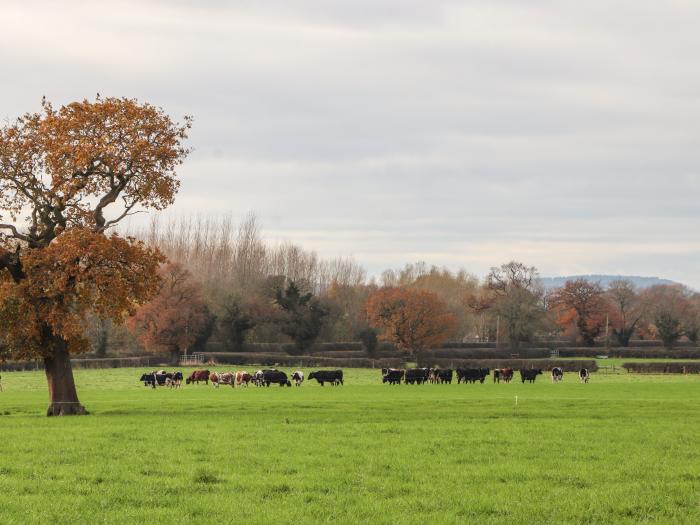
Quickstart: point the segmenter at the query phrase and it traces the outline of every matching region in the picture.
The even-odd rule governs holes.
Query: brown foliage
[[[564,331],[574,325],[585,344],[591,346],[604,327],[609,306],[600,285],[591,283],[584,279],[577,279],[571,281],[567,281],[563,287],[555,290],[550,299],[550,307],[556,311],[556,322]]]
[[[12,222],[0,224],[0,321],[3,326],[4,357],[44,358],[51,399],[49,414],[84,413],[78,402],[68,354],[86,351],[89,346],[83,335],[85,319],[90,310],[119,322],[139,304],[151,298],[157,285],[156,271],[162,260],[161,253],[132,239],[105,235],[106,230],[141,208],[162,209],[172,202],[179,185],[174,171],[188,153],[182,145],[191,122],[187,117],[184,125],[175,124],[161,109],[129,99],[98,99],[94,102],[77,102],[55,109],[44,100],[41,113],[26,114],[0,130],[0,209]]]
[[[179,353],[189,348],[197,339],[199,335],[209,327],[211,315],[207,306],[202,297],[200,286],[192,280],[191,274],[178,263],[169,263],[160,270],[161,282],[158,293],[153,300],[139,308],[133,317],[129,319],[128,325],[137,335],[137,340],[150,352],[169,352],[175,360]]]
[[[0,322],[4,326],[3,340],[13,358],[24,359],[44,358],[52,354],[56,342],[45,336],[50,333],[67,343],[69,353],[81,353],[90,349],[84,334],[84,323],[88,312],[94,312],[100,317],[112,319],[118,323],[123,322],[124,314],[131,312],[137,303],[154,295],[157,286],[156,271],[163,256],[134,239],[109,236],[83,229],[75,228],[60,235],[45,249],[28,248],[22,253],[23,278],[17,283],[6,273],[0,275]]]
[[[456,317],[447,310],[445,303],[434,293],[429,291],[406,288],[383,288],[372,294],[368,299],[365,306],[370,325],[384,331],[380,334],[382,339],[395,343],[399,349],[410,352],[417,352],[444,342],[453,334],[456,324]]]

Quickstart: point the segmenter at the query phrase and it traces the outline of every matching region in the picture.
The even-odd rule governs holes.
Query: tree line
[[[544,289],[536,268],[514,261],[495,267],[481,280],[464,270],[455,271],[419,263],[383,272],[379,278],[367,278],[365,270],[351,259],[323,260],[293,244],[271,245],[263,240],[254,215],[247,217],[238,228],[232,228],[230,219],[173,219],[169,224],[153,223],[140,234],[173,262],[163,268],[164,283],[173,282],[172,272],[185,276],[177,281],[181,289],[165,288],[152,303],[144,306],[128,325],[132,336],[149,351],[169,351],[174,358],[184,351],[202,351],[207,341],[217,342],[227,351],[242,352],[246,343],[290,343],[289,353],[303,355],[317,342],[361,341],[371,355],[380,340],[389,341],[398,349],[412,354],[448,341],[497,343],[516,349],[523,345],[562,340],[588,347],[600,341],[627,347],[633,338],[662,341],[668,347],[684,338],[696,344],[700,330],[700,295],[681,285],[659,285],[640,290],[630,281],[621,279],[606,287],[581,279],[568,281],[560,289]],[[154,312],[162,319],[160,323],[153,319]]]

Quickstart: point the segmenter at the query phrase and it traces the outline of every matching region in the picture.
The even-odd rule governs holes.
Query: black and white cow
[[[151,386],[152,388],[156,388],[156,379],[155,374],[151,373],[145,373],[141,376],[139,381],[143,382],[145,387]]]
[[[523,384],[527,381],[531,383],[535,382],[537,376],[542,374],[542,369],[520,369],[520,375]]]
[[[172,388],[180,388],[181,385],[184,378],[183,373],[179,371],[174,373],[173,372],[171,381],[169,386]]]
[[[579,375],[580,381],[584,383],[588,383],[589,381],[589,376],[590,378],[589,372],[586,368],[582,368],[581,370],[580,368]]]
[[[343,376],[343,370],[334,370],[332,371],[315,371],[309,374],[308,378],[309,380],[316,379],[318,383],[322,386],[327,382],[334,386],[340,385],[344,385]]]
[[[554,367],[551,371],[551,378],[553,383],[561,382],[563,379],[564,373],[562,368],[558,367]]]
[[[303,371],[297,370],[292,375],[292,379],[297,387],[300,387],[304,380],[304,375]]]

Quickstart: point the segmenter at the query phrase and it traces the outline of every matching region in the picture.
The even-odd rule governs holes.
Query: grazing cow
[[[220,384],[229,385],[233,388],[235,384],[234,381],[234,374],[230,372],[211,372],[209,379],[214,387],[218,388]]]
[[[458,380],[458,384],[464,381],[466,385],[466,383],[475,383],[478,381],[483,384],[487,376],[490,375],[490,370],[487,368],[470,368],[466,369],[458,368],[456,371]]]
[[[279,384],[281,387],[286,386],[291,387],[291,383],[284,372],[272,369],[266,370],[258,371],[262,373],[261,379],[261,383],[268,387],[272,384]]]
[[[160,370],[158,371],[154,371],[153,374],[155,377],[156,384],[159,386],[170,386],[171,380],[172,382],[173,374],[168,372],[164,370]]]
[[[382,374],[382,382],[392,384],[400,384],[404,376],[404,370],[400,369],[384,368],[381,370]]]
[[[579,377],[582,383],[588,383],[589,379],[589,373],[587,369],[586,368],[582,368],[579,372]]]
[[[196,381],[197,385],[200,381],[204,381],[207,385],[209,381],[210,371],[208,370],[195,370],[186,380],[186,384],[195,383]]]
[[[151,387],[155,389],[156,387],[156,381],[155,374],[151,373],[143,373],[139,381],[143,382],[145,387],[151,386]]]
[[[178,372],[173,373],[171,382],[170,383],[170,387],[173,388],[180,388],[183,379],[183,375],[182,372],[178,371]]]
[[[515,371],[511,368],[505,368],[501,369],[494,369],[494,383],[498,382],[499,383],[502,381],[508,383],[512,380]]]
[[[529,381],[530,383],[534,383],[536,379],[537,375],[542,375],[542,369],[520,369],[520,374],[522,382]]]
[[[246,371],[237,371],[235,374],[235,382],[236,386],[248,386],[250,382],[254,377]]]
[[[453,369],[438,369],[436,372],[436,382],[440,384],[451,384],[453,379]]]
[[[322,386],[327,382],[334,386],[340,385],[344,385],[343,378],[343,370],[334,370],[332,371],[315,371],[309,374],[308,378],[309,380],[316,379],[318,383]]]
[[[563,377],[564,373],[562,368],[558,367],[554,367],[551,371],[551,378],[553,383],[559,382],[563,380]]]
[[[300,387],[304,380],[304,375],[303,371],[297,370],[292,375],[292,379],[297,387]]]
[[[405,384],[422,384],[428,381],[430,373],[429,368],[414,368],[412,369],[406,369],[404,376],[404,380]]]

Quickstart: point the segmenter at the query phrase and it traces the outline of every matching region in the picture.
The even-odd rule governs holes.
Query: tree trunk
[[[44,359],[45,372],[47,378],[50,402],[47,412],[47,416],[77,415],[86,415],[87,411],[79,402],[75,385],[69,354],[64,343],[55,345],[56,348],[52,356]]]

